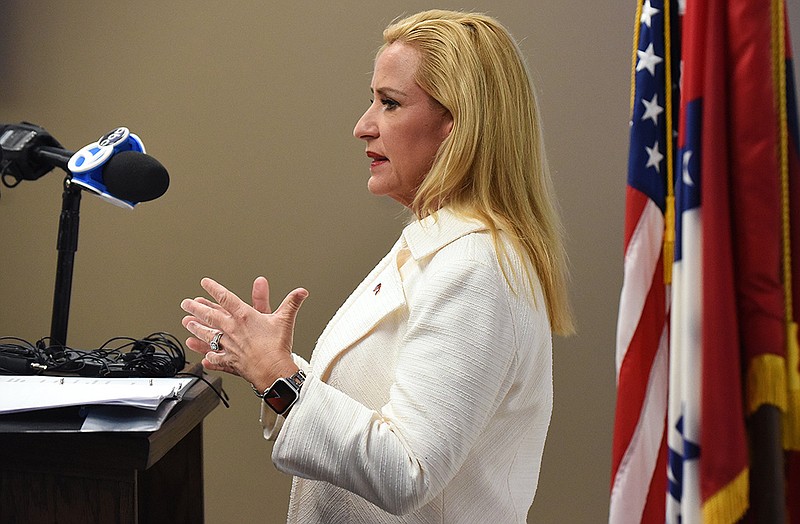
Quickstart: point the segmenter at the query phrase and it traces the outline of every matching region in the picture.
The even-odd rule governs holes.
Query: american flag
[[[677,61],[680,39],[676,24],[671,22],[679,13],[678,1],[646,0],[638,6],[633,76],[632,112],[626,200],[624,272],[617,329],[616,357],[617,397],[612,463],[612,479],[609,522],[617,523],[664,521],[667,484],[666,471],[666,419],[668,396],[669,364],[668,354],[670,295],[665,279],[664,242],[669,220],[672,154],[675,147],[676,130],[673,115],[677,106]],[[666,267],[668,276],[672,257],[667,249]]]

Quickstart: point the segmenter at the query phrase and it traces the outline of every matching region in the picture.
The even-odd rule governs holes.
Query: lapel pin
[[[373,292],[376,296],[377,295],[381,288],[381,283],[378,283],[373,290]]]

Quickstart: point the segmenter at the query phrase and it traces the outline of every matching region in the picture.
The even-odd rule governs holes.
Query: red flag
[[[683,116],[679,142],[685,143],[687,135],[696,132],[700,137],[694,155],[698,157],[701,186],[703,248],[701,338],[701,393],[699,458],[700,500],[705,518],[713,522],[734,522],[745,513],[748,502],[748,453],[741,389],[741,361],[734,272],[730,165],[732,157],[740,152],[731,139],[737,134],[732,128],[744,115],[733,115],[729,79],[731,64],[727,38],[736,32],[730,25],[727,1],[710,0],[702,2],[688,2],[684,19],[682,108],[695,105],[700,113],[693,123]]]
[[[750,476],[751,471],[780,470],[780,455],[775,465],[752,464],[753,457],[766,456],[760,448],[749,457],[746,417],[765,405],[784,410],[787,405],[787,322],[792,319],[787,310],[785,278],[791,281],[792,271],[784,271],[783,230],[782,202],[790,196],[782,192],[781,176],[788,174],[788,163],[781,160],[781,151],[786,149],[787,107],[779,102],[786,93],[784,44],[785,7],[782,1],[762,2],[751,0],[708,0],[687,3],[683,46],[684,68],[682,102],[702,108],[698,119],[702,213],[702,373],[699,457],[700,496],[704,520],[711,522],[736,522],[753,502],[749,497],[765,479]],[[781,442],[778,426],[771,436],[758,427],[749,445],[758,446]],[[780,494],[784,490],[780,474],[776,482],[762,489]],[[772,514],[783,514],[782,500]],[[691,117],[681,122],[690,126]]]

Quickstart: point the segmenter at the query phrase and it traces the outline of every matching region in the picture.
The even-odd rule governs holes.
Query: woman
[[[187,347],[204,354],[204,367],[241,375],[265,401],[260,407],[265,437],[275,440],[272,457],[277,469],[294,475],[289,522],[524,522],[534,496],[552,405],[551,332],[568,335],[572,328],[565,287],[565,259],[543,150],[539,119],[529,79],[516,45],[502,26],[486,15],[428,10],[392,24],[384,31],[384,44],[376,58],[371,88],[374,100],[354,128],[354,136],[365,141],[370,164],[369,191],[398,200],[415,215],[391,250],[345,302],[321,335],[309,364],[291,352],[296,314],[308,292],[294,289],[274,312],[269,311],[268,283],[262,276],[254,281],[251,307],[213,280],[203,279],[201,285],[215,300],[184,300],[184,325],[192,334]]]

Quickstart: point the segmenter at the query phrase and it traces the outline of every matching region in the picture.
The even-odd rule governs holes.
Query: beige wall
[[[169,169],[172,184],[165,197],[127,212],[88,195],[83,198],[69,334],[71,346],[90,349],[115,336],[141,337],[158,330],[184,337],[179,300],[200,293],[199,278],[212,275],[246,297],[253,277],[266,274],[277,299],[298,285],[311,292],[300,314],[296,349],[306,357],[331,314],[398,236],[404,217],[400,206],[367,193],[368,168],[362,144],[350,135],[355,121],[368,104],[372,59],[383,27],[395,16],[433,6],[423,1],[337,1],[116,2],[4,0],[0,7],[0,122],[32,121],[48,129],[67,149],[77,149],[122,124],[141,136],[149,152]],[[537,497],[530,522],[601,522],[606,517],[614,394],[614,331],[621,272],[623,206],[627,145],[631,32],[635,3],[606,0],[595,2],[439,1],[440,7],[484,10],[502,20],[520,40],[541,94],[547,142],[568,232],[574,280],[572,291],[581,334],[555,343],[555,409]],[[63,172],[55,171],[36,182],[26,182],[12,190],[0,187],[0,334],[35,340],[48,334],[56,259],[55,247]],[[206,513],[208,522],[281,522],[287,506],[289,480],[270,465],[271,445],[260,438],[257,401],[245,383],[224,379],[233,407],[216,409],[205,424]]]

